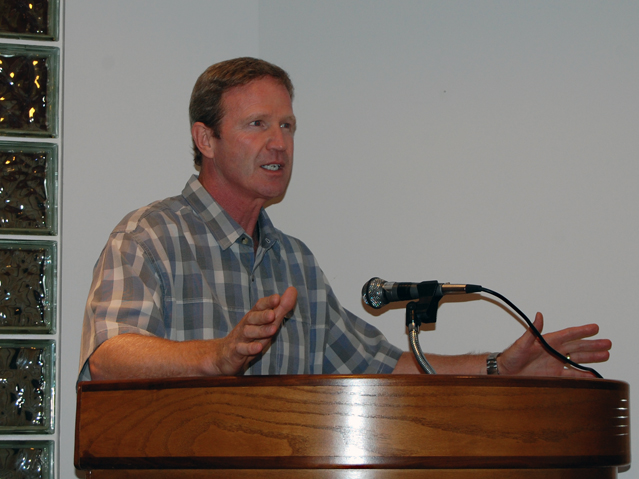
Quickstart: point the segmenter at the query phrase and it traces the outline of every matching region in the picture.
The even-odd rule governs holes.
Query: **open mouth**
[[[266,165],[262,165],[261,168],[271,171],[276,171],[281,169],[282,167],[282,165],[274,164],[268,164]]]

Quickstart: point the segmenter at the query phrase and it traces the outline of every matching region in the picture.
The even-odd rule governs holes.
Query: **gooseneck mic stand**
[[[418,284],[419,300],[408,303],[406,307],[406,323],[409,333],[409,340],[411,349],[418,363],[425,373],[430,374],[436,374],[434,369],[427,360],[420,346],[418,337],[421,323],[435,323],[439,302],[443,295],[440,285],[437,281],[427,281]]]

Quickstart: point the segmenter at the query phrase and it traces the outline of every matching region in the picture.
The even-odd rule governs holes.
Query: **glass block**
[[[0,44],[0,135],[11,136],[25,136],[56,137],[58,133],[57,99],[59,48]]]
[[[54,475],[53,469],[54,451],[54,445],[53,441],[18,441],[14,442],[0,442],[0,478],[7,479],[53,479]]]
[[[58,0],[0,0],[0,36],[14,38],[19,38],[43,40],[57,40],[59,29],[59,4]]]
[[[55,235],[57,231],[57,144],[5,142],[0,141],[0,234],[42,234]]]
[[[0,434],[25,433],[33,433],[40,434],[53,432],[54,396],[54,341],[38,341],[2,340],[0,344]]]
[[[55,327],[57,266],[56,243],[40,241],[0,241],[0,334],[7,333],[31,333],[38,334],[55,332]]]

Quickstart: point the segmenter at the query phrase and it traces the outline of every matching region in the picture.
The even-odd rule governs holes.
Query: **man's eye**
[[[256,126],[258,127],[263,126],[263,121],[261,120],[255,120],[250,123],[251,126]]]

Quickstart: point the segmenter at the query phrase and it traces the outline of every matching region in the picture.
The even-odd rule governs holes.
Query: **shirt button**
[[[241,241],[243,243],[241,244],[247,245],[249,241],[247,237],[243,237]]]

